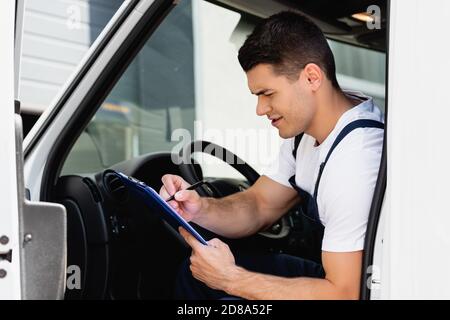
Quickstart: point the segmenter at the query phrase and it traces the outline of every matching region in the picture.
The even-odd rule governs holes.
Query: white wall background
[[[244,27],[238,29],[233,33],[240,19],[240,14],[217,6],[205,1],[193,0],[195,66],[196,82],[196,98],[197,118],[200,122],[202,129],[196,131],[196,138],[215,142],[224,146],[248,162],[259,172],[263,172],[277,154],[281,140],[276,129],[272,127],[266,117],[257,117],[256,112],[256,97],[251,94],[248,88],[245,74],[241,68],[237,58],[238,50],[251,30]],[[205,175],[235,176],[234,170],[219,162],[205,158]]]
[[[89,48],[92,43],[119,7],[123,0],[26,0],[25,5],[20,78],[19,87],[19,97],[22,103],[22,107],[26,112],[41,113],[46,109],[58,91],[66,81]]]

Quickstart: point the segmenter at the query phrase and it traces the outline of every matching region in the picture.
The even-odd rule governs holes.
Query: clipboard
[[[208,245],[205,239],[182,217],[152,188],[147,185],[143,182],[119,172],[115,171],[119,178],[132,193],[136,195],[149,206],[157,210],[161,217],[163,219],[176,230],[178,231],[178,227],[182,227],[204,245]]]

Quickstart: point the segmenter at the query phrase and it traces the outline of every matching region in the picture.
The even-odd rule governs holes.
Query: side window
[[[261,171],[272,162],[281,143],[277,131],[268,124],[266,120],[255,115],[256,98],[249,92],[246,77],[240,66],[237,58],[238,50],[255,26],[255,20],[206,1],[181,1],[171,12],[150,38],[119,80],[72,149],[63,167],[62,175],[97,172],[119,162],[144,154],[154,152],[178,150],[172,148],[196,139],[212,141],[227,148],[249,162],[256,170]],[[238,173],[221,161],[211,157],[195,155],[201,164],[205,176],[240,177]],[[176,134],[178,129],[182,129],[183,138]]]
[[[335,57],[337,77],[340,86],[344,89],[350,89],[356,91],[360,91],[369,96],[373,97],[376,105],[384,112],[385,106],[385,84],[386,62],[386,57],[385,53],[358,47],[330,40],[329,43]]]
[[[26,0],[24,10],[24,19],[19,80],[19,95],[22,111],[25,115],[25,127],[30,127],[41,113],[46,109],[71,75],[76,70],[77,66],[114,14],[118,11],[125,0]]]
[[[64,165],[62,174],[95,172],[122,161],[144,154],[157,151],[170,151],[178,141],[170,141],[173,130],[183,127],[192,133],[195,116],[195,103],[192,10],[192,1],[182,1],[167,17],[143,47],[117,83],[88,125],[72,149]]]

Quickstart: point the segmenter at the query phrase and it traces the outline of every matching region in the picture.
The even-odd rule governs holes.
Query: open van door
[[[58,171],[53,162],[47,160],[51,151],[64,135],[62,131],[75,127],[82,128],[83,121],[87,119],[86,115],[95,112],[96,104],[92,101],[101,97],[124,70],[127,61],[131,60],[145,39],[177,2],[172,0],[126,0],[95,42],[75,73],[55,101],[47,110],[23,142],[22,121],[20,114],[19,85],[20,56],[24,7],[24,0],[0,1],[0,39],[2,47],[0,54],[0,100],[1,104],[0,127],[0,136],[3,155],[0,159],[0,164],[3,170],[0,185],[1,196],[0,207],[0,299],[63,299],[66,285],[67,233],[66,208],[59,204],[45,202],[45,191],[50,179],[49,171]]]
[[[0,142],[3,154],[0,158],[0,164],[3,169],[2,178],[0,182],[1,201],[0,202],[0,299],[21,299],[20,263],[19,244],[19,223],[17,187],[16,160],[16,151],[14,121],[14,71],[13,67],[14,45],[14,3],[10,1],[2,1],[0,4],[0,19],[1,23],[0,34],[0,39],[2,47],[0,51],[0,69],[2,72],[0,79],[0,103],[1,107],[0,126]]]
[[[178,2],[173,0],[125,0],[92,45],[72,75],[27,135],[23,142],[23,157],[24,165],[20,164],[19,195],[26,193],[30,200],[25,200],[23,210],[23,231],[21,231],[21,242],[28,246],[33,246],[35,241],[39,241],[40,228],[46,228],[46,241],[39,244],[39,254],[32,254],[42,265],[29,265],[27,251],[25,246],[22,264],[25,284],[21,285],[27,295],[21,294],[26,298],[63,298],[66,275],[66,219],[64,206],[54,204],[50,205],[41,201],[52,201],[50,194],[54,187],[64,159],[74,142],[98,108],[102,100],[109,92],[141,47],[167,14]],[[85,277],[76,272],[79,265],[67,266],[67,288],[71,285],[72,277]],[[39,205],[32,206],[30,201],[39,201]],[[32,222],[26,217],[36,217]],[[80,283],[80,279],[75,279],[74,284]],[[39,289],[41,283],[48,286]],[[44,279],[37,278],[47,274]],[[25,242],[31,239],[30,245]],[[16,130],[18,135],[22,130]],[[33,211],[28,215],[27,210]],[[22,150],[21,144],[18,150]]]
[[[1,106],[0,127],[3,152],[0,162],[3,169],[0,186],[2,195],[0,221],[0,299],[57,299],[63,297],[65,284],[66,256],[66,212],[64,207],[58,204],[39,202],[32,202],[27,199],[24,185],[22,141],[22,123],[20,115],[20,103],[17,99],[18,95],[18,79],[23,13],[24,4],[23,0],[14,1],[2,1],[0,13],[2,24],[0,31],[0,39],[2,46],[0,54],[0,68],[2,72],[0,79],[0,96]]]

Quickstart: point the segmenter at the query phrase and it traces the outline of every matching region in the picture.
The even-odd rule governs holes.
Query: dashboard
[[[172,153],[151,153],[120,163],[100,172],[91,174],[60,176],[54,190],[53,200],[64,205],[67,211],[68,266],[75,265],[80,268],[82,276],[81,287],[66,291],[66,299],[170,299],[173,294],[174,285],[179,265],[190,255],[190,249],[179,234],[162,220],[157,213],[132,197],[125,186],[110,169],[122,172],[139,180],[159,191],[162,185],[161,179],[164,174],[176,174],[184,177],[184,172],[171,159]],[[301,223],[298,211],[293,209],[270,228],[253,236],[241,239],[225,239],[193,223],[194,228],[206,239],[217,237],[228,243],[232,250],[254,253],[286,252],[299,253],[300,247],[306,245],[301,240]],[[193,168],[197,177],[208,182],[209,190],[204,190],[203,196],[221,197],[247,189],[251,185],[248,181],[236,179],[203,177],[201,165],[194,163]]]

